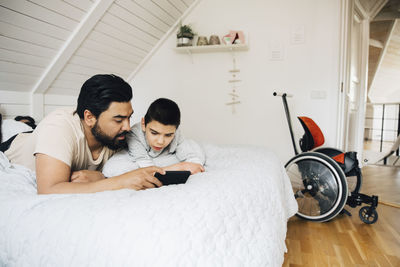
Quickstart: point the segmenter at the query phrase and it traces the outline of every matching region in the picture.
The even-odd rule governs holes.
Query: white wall
[[[25,92],[2,91],[0,91],[0,112],[3,116],[3,119],[11,119],[18,115],[30,115],[30,97],[29,93]]]
[[[304,115],[313,118],[321,128],[325,135],[327,145],[335,146],[339,80],[339,7],[340,1],[322,0],[304,0],[300,1],[288,0],[277,1],[269,0],[254,0],[250,1],[238,0],[202,0],[183,22],[190,23],[198,34],[209,36],[213,34],[224,35],[230,30],[243,30],[249,39],[250,50],[243,52],[237,52],[237,66],[241,69],[240,78],[244,81],[238,91],[241,103],[237,108],[236,114],[232,114],[230,107],[224,104],[230,100],[228,94],[231,88],[228,82],[230,75],[227,71],[232,68],[232,55],[226,52],[194,54],[192,63],[189,55],[175,53],[174,49],[176,42],[175,31],[133,79],[131,83],[134,89],[134,120],[139,120],[153,100],[159,97],[173,98],[180,105],[182,113],[182,128],[186,136],[197,140],[221,144],[249,144],[268,147],[278,154],[284,162],[293,155],[290,138],[281,99],[271,96],[275,90],[288,92],[294,94],[294,98],[289,100],[293,123],[296,129],[298,140],[302,131],[294,115]],[[271,61],[269,55],[269,44],[276,41],[283,42],[285,57],[283,61]],[[296,26],[305,26],[305,42],[301,44],[291,44],[292,29]],[[326,99],[311,99],[311,91],[325,91]]]
[[[4,91],[0,90],[0,113],[3,114],[3,119],[13,119],[15,116],[20,115],[24,116],[28,115],[33,117],[38,123],[42,118],[35,115],[32,111],[32,100],[31,93],[27,92]],[[59,95],[47,94],[43,96],[43,112],[44,116],[48,114],[52,111],[57,108],[68,107],[76,107],[77,96],[67,95]]]

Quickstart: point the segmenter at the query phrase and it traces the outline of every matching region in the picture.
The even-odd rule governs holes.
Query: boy
[[[107,177],[113,176],[128,171],[139,168],[154,166],[162,167],[163,170],[189,170],[193,174],[204,171],[205,156],[199,145],[193,141],[189,140],[185,140],[178,129],[180,122],[180,111],[178,106],[174,101],[164,98],[159,98],[151,104],[145,116],[141,121],[132,126],[131,130],[127,136],[128,151],[119,152],[108,161],[104,167],[103,174]]]

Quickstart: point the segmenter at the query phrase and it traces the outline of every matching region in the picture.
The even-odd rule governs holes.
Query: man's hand
[[[162,168],[166,171],[170,170],[181,171],[190,171],[192,175],[200,172],[204,172],[205,170],[203,166],[201,164],[189,162],[182,162],[175,164]]]
[[[119,179],[122,184],[122,188],[129,188],[139,190],[158,187],[162,186],[162,183],[156,178],[154,176],[155,173],[158,172],[165,175],[165,171],[161,168],[152,166],[150,167],[142,168],[131,171],[120,176],[112,179]]]
[[[104,176],[101,172],[97,171],[83,170],[79,170],[81,171],[76,171],[72,173],[71,178],[71,182],[81,182],[79,183],[92,182],[98,181],[106,178]]]

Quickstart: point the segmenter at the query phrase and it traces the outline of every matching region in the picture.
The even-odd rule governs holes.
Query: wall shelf
[[[175,51],[179,53],[186,53],[190,54],[195,53],[199,53],[220,52],[227,52],[242,51],[246,51],[249,49],[248,44],[242,44],[226,45],[223,44],[219,45],[212,45],[196,46],[192,46],[178,47],[174,48]]]

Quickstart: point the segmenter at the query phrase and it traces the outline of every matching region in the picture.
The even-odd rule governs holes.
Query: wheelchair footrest
[[[347,204],[353,208],[362,204],[363,203],[367,204],[371,204],[371,207],[375,209],[377,207],[378,203],[378,196],[370,196],[360,193],[355,193],[357,194],[352,194],[347,200]]]

